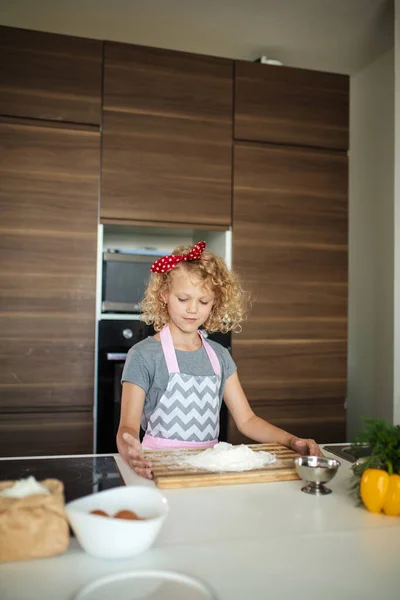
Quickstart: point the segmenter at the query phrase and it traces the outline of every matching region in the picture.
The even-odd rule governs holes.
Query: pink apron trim
[[[200,330],[199,329],[199,334],[203,342],[203,344],[209,358],[215,374],[217,375],[221,375],[221,366],[217,356],[215,352],[208,342],[206,340],[204,336]]]
[[[166,362],[169,374],[172,373],[180,373],[172,338],[168,324],[160,332],[160,338],[162,346],[163,352]]]
[[[180,373],[172,338],[169,326],[167,325],[160,331],[160,337],[164,355],[166,362],[169,374],[174,373]],[[199,330],[198,333],[201,339],[210,361],[215,374],[217,375],[221,375],[221,368],[220,363],[216,354],[212,347],[208,343],[202,333]]]
[[[156,449],[193,448],[206,448],[211,447],[218,443],[218,439],[201,442],[194,442],[170,439],[167,439],[159,437],[154,437],[146,433],[141,444],[144,449],[158,450]]]

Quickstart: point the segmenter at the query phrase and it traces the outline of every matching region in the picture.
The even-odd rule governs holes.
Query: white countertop
[[[293,600],[339,600],[356,599],[400,600],[400,518],[375,515],[356,505],[348,490],[351,475],[350,464],[341,459],[342,465],[337,475],[328,485],[334,493],[322,497],[310,496],[299,491],[304,482],[297,481],[169,490],[162,490],[170,503],[170,513],[153,547],[137,558],[113,562],[94,558],[84,553],[76,540],[72,539],[67,554],[53,558],[0,565],[0,600],[71,600],[82,586],[107,574],[140,569],[167,569],[196,577],[210,585],[220,600]],[[116,458],[127,484],[155,485],[134,474],[120,458]]]

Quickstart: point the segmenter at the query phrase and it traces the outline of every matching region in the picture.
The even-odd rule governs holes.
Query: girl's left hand
[[[305,439],[296,437],[292,437],[289,447],[296,452],[301,455],[319,456],[323,457],[324,456],[320,449],[318,444],[314,440],[310,439]]]

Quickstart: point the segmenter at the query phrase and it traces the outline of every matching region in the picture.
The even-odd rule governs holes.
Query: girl
[[[143,455],[139,440],[140,424],[145,432],[143,447],[151,449],[164,448],[197,447],[205,448],[217,444],[219,429],[219,413],[223,398],[240,432],[253,440],[264,443],[271,442],[283,444],[301,454],[322,455],[315,440],[300,439],[256,416],[252,410],[241,386],[234,363],[228,351],[216,342],[207,341],[198,330],[202,327],[209,332],[227,332],[237,328],[244,317],[246,295],[241,288],[235,274],[229,271],[223,259],[206,250],[204,242],[199,242],[192,248],[178,248],[170,255],[157,260],[151,267],[152,275],[142,303],[142,319],[148,324],[153,324],[156,334],[133,346],[128,353],[122,377],[123,384],[120,425],[117,435],[117,444],[120,454],[138,474],[151,478],[151,464]]]

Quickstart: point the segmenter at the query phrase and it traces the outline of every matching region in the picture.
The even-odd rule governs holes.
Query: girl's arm
[[[306,454],[322,456],[322,454],[317,443],[313,440],[309,439],[301,439],[275,426],[256,415],[251,408],[239,380],[237,372],[234,372],[226,381],[224,393],[224,400],[232,416],[239,431],[247,437],[261,443],[278,443],[286,446],[301,454]]]
[[[145,399],[145,392],[141,387],[129,382],[124,381],[122,385],[121,414],[119,428],[117,434],[117,445],[119,453],[124,459],[138,474],[148,478],[152,478],[150,467],[151,463],[144,458],[141,447],[140,441],[140,425]]]

